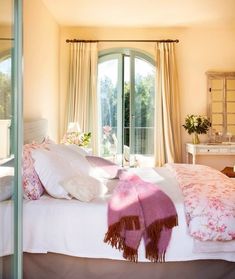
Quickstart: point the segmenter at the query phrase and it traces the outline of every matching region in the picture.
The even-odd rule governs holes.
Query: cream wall
[[[206,77],[205,72],[209,70],[228,71],[235,71],[235,26],[226,26],[208,27],[204,26],[199,28],[189,28],[155,29],[150,28],[146,29],[134,28],[90,28],[68,27],[61,27],[60,32],[60,135],[62,135],[64,127],[64,115],[66,99],[68,70],[68,46],[65,42],[66,39],[71,39],[75,38],[84,39],[174,39],[179,39],[180,43],[177,46],[177,55],[180,93],[181,101],[181,117],[183,125],[184,117],[188,114],[206,114],[207,110]],[[198,163],[207,163],[219,169],[223,168],[226,165],[233,165],[235,162],[235,156],[229,157],[215,157],[211,158],[207,157],[200,157]],[[142,49],[154,56],[154,44],[150,43],[144,44],[99,43],[99,50],[107,48],[124,46]],[[185,143],[191,141],[191,137],[182,129],[182,144],[183,152],[182,157],[185,162]],[[202,135],[200,141],[207,141],[206,136]]]
[[[24,99],[24,118],[27,119],[44,118],[48,119],[48,135],[57,142],[58,137],[59,97],[59,27],[52,16],[44,5],[41,0],[23,0],[23,31],[24,75],[23,83]]]

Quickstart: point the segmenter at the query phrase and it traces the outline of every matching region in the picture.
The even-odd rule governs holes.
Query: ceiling
[[[59,24],[65,26],[91,26],[130,27],[186,27],[202,25],[214,25],[218,26],[222,24],[235,24],[235,0],[56,0],[42,0]]]

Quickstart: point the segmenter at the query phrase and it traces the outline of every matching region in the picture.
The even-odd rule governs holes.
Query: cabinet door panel
[[[212,130],[210,136],[212,137],[215,132],[222,132],[222,140],[226,141],[228,136],[227,133],[232,133],[233,136],[232,141],[235,141],[235,132],[234,128],[235,124],[235,72],[207,72],[208,84],[208,115],[211,120],[212,124]]]
[[[228,79],[227,82],[227,90],[235,90],[235,79]]]

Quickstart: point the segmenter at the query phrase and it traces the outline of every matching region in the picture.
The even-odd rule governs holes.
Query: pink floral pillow
[[[31,155],[31,151],[38,148],[46,148],[47,141],[42,142],[44,143],[39,144],[35,143],[29,144],[24,145],[23,150],[23,160],[22,164],[23,172],[23,194],[25,199],[34,200],[36,200],[40,198],[44,191],[44,188],[34,168],[34,161]]]

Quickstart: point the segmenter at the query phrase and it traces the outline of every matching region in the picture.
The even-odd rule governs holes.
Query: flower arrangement
[[[183,126],[188,132],[190,134],[194,133],[201,134],[206,134],[211,126],[211,122],[209,121],[207,117],[199,115],[187,115],[187,117],[185,119],[185,123]]]
[[[79,132],[75,131],[77,132],[67,132],[64,136],[61,142],[61,143],[68,144],[75,144],[82,147],[87,147],[89,145],[91,138],[91,133],[85,133]]]
[[[211,126],[211,123],[206,116],[196,115],[187,115],[187,117],[185,119],[185,123],[183,126],[190,136],[193,132],[195,136],[193,140],[193,143],[199,143],[198,133],[199,134],[206,134]]]
[[[111,143],[111,135],[112,127],[108,125],[104,125],[106,126],[103,126],[103,155],[110,155]]]
[[[103,126],[103,134],[102,145],[103,149],[102,151],[102,155],[106,156],[115,155],[117,151],[117,139],[115,133],[113,133],[112,128],[112,127],[108,125],[104,125],[106,126]]]

